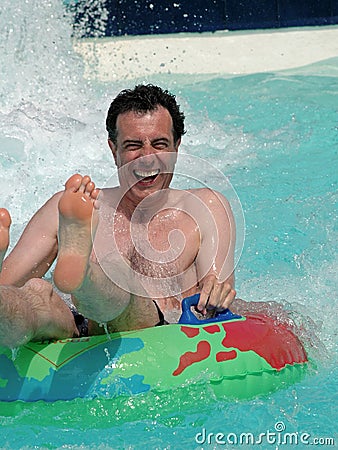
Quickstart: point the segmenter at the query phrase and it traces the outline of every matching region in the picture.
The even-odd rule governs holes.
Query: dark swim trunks
[[[159,317],[159,322],[154,326],[158,326],[167,325],[170,324],[164,318],[163,312],[160,309],[156,302],[157,301],[153,301],[156,307]]]
[[[86,337],[89,335],[88,326],[88,319],[87,319],[74,308],[71,307],[70,309],[73,315],[75,323],[79,333],[79,337]]]
[[[70,309],[73,315],[75,323],[79,333],[79,337],[88,337],[89,333],[88,328],[88,320],[73,307],[70,308]],[[160,309],[155,301],[154,301],[159,317],[159,322],[154,326],[160,326],[170,324],[164,318],[163,312]]]

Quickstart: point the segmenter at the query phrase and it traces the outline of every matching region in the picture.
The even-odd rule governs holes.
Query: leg
[[[86,317],[98,323],[105,323],[116,320],[116,327],[111,328],[115,331],[138,328],[154,325],[158,320],[158,314],[152,301],[148,299],[143,300],[149,306],[140,308],[140,303],[134,301],[130,293],[120,288],[108,277],[99,264],[90,259],[93,245],[93,238],[97,225],[96,213],[98,192],[95,188],[89,177],[83,177],[75,175],[67,181],[65,191],[59,202],[59,250],[57,262],[54,273],[54,282],[61,291],[73,294],[74,301],[80,312]],[[116,259],[112,250],[111,260],[109,257],[109,265],[112,271],[127,280],[131,279],[128,263],[121,267],[121,258]],[[96,329],[92,328],[92,332],[97,333]]]
[[[73,316],[68,307],[60,297],[54,292],[50,283],[40,279],[31,279],[24,286],[20,288],[13,286],[0,286],[0,345],[14,348],[27,342],[34,339],[59,338],[71,337],[78,334]],[[0,267],[9,244],[9,228],[11,223],[11,219],[8,211],[4,209],[0,209]]]
[[[0,270],[1,272],[2,265],[9,243],[9,230],[11,223],[11,218],[7,210],[3,208],[0,208]]]
[[[64,193],[59,202],[59,250],[54,275],[55,285],[63,292],[74,294],[76,304],[81,312],[87,317],[98,322],[106,322],[118,316],[130,302],[130,294],[117,287],[105,274],[98,264],[90,260],[93,244],[93,238],[97,225],[97,203],[98,191],[88,176],[73,175],[67,182]]]
[[[95,204],[99,192],[88,176],[82,177],[79,175],[74,175],[66,182],[65,191],[59,202],[59,249],[57,262],[54,273],[54,280],[57,287],[62,291],[68,293],[73,292],[81,286],[84,280],[92,247],[92,241],[95,231],[97,223],[95,211]]]
[[[0,345],[12,348],[18,347],[32,340],[55,339],[77,336],[78,334],[74,319],[72,314],[65,302],[54,292],[50,283],[41,279],[31,279],[24,286],[20,288],[13,286],[0,286],[0,315],[1,319],[0,334]]]

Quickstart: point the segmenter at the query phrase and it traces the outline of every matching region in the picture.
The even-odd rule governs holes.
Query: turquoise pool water
[[[280,303],[294,320],[309,353],[316,365],[302,382],[266,397],[244,402],[229,403],[214,400],[207,388],[202,392],[187,391],[185,396],[172,392],[168,396],[127,399],[122,402],[101,399],[48,403],[0,403],[0,447],[7,449],[32,448],[165,449],[236,448],[306,448],[316,442],[323,448],[333,448],[333,437],[337,446],[337,339],[336,328],[337,285],[336,210],[338,126],[338,60],[334,59],[306,68],[278,73],[206,79],[190,76],[160,76],[141,81],[158,82],[176,93],[186,114],[188,132],[183,141],[182,152],[206,159],[229,178],[241,202],[245,217],[245,243],[236,272],[238,296],[248,301],[270,302],[273,311]],[[21,16],[16,2],[6,2],[1,22],[6,25],[1,41],[2,77],[0,96],[0,128],[1,204],[11,211],[13,218],[12,244],[16,241],[29,217],[54,192],[61,189],[65,179],[74,172],[90,173],[100,186],[104,184],[113,170],[113,162],[106,144],[104,117],[111,99],[120,88],[132,86],[133,82],[102,85],[87,83],[82,77],[82,62],[72,51],[69,25],[58,2],[36,2],[32,11],[20,3]],[[133,408],[142,409],[144,420],[133,420]],[[261,443],[252,444],[250,436],[256,439],[260,433],[266,433]],[[224,433],[223,443],[216,440],[216,433]],[[247,433],[249,441],[240,441],[241,433]],[[293,443],[287,440],[286,433],[293,433]],[[22,18],[27,13],[32,14],[29,22]]]

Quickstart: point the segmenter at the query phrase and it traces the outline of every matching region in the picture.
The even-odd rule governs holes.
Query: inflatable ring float
[[[20,347],[14,358],[10,349],[0,348],[0,400],[5,401],[23,400],[29,402],[41,400],[50,401],[83,398],[131,396],[152,391],[159,393],[198,383],[203,387],[206,383],[211,387],[217,398],[246,399],[271,392],[299,381],[305,373],[308,362],[306,353],[299,339],[283,324],[276,324],[272,318],[259,314],[242,317],[225,310],[212,319],[201,321],[197,319],[190,309],[192,305],[197,305],[199,294],[182,300],[182,317],[178,324],[83,338],[71,338],[45,343],[32,342]]]

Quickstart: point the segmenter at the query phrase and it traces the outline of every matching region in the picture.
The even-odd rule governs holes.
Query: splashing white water
[[[61,1],[33,0],[23,1],[18,4],[9,0],[3,0],[0,19],[2,31],[0,45],[1,63],[1,78],[0,99],[2,110],[9,112],[20,102],[38,104],[40,108],[56,108],[60,111],[69,107],[69,100],[82,89],[78,87],[82,84],[82,62],[72,50],[72,42],[70,38],[72,31],[71,19],[66,13]]]
[[[16,241],[29,217],[55,192],[62,189],[65,181],[74,172],[87,173],[90,167],[97,177],[111,163],[105,141],[104,117],[107,107],[106,102],[102,108],[100,97],[88,81],[83,79],[83,60],[73,51],[71,17],[60,0],[33,0],[18,2],[3,0],[0,15],[0,78],[0,128],[1,206],[8,208],[13,217],[12,236],[12,244]]]

